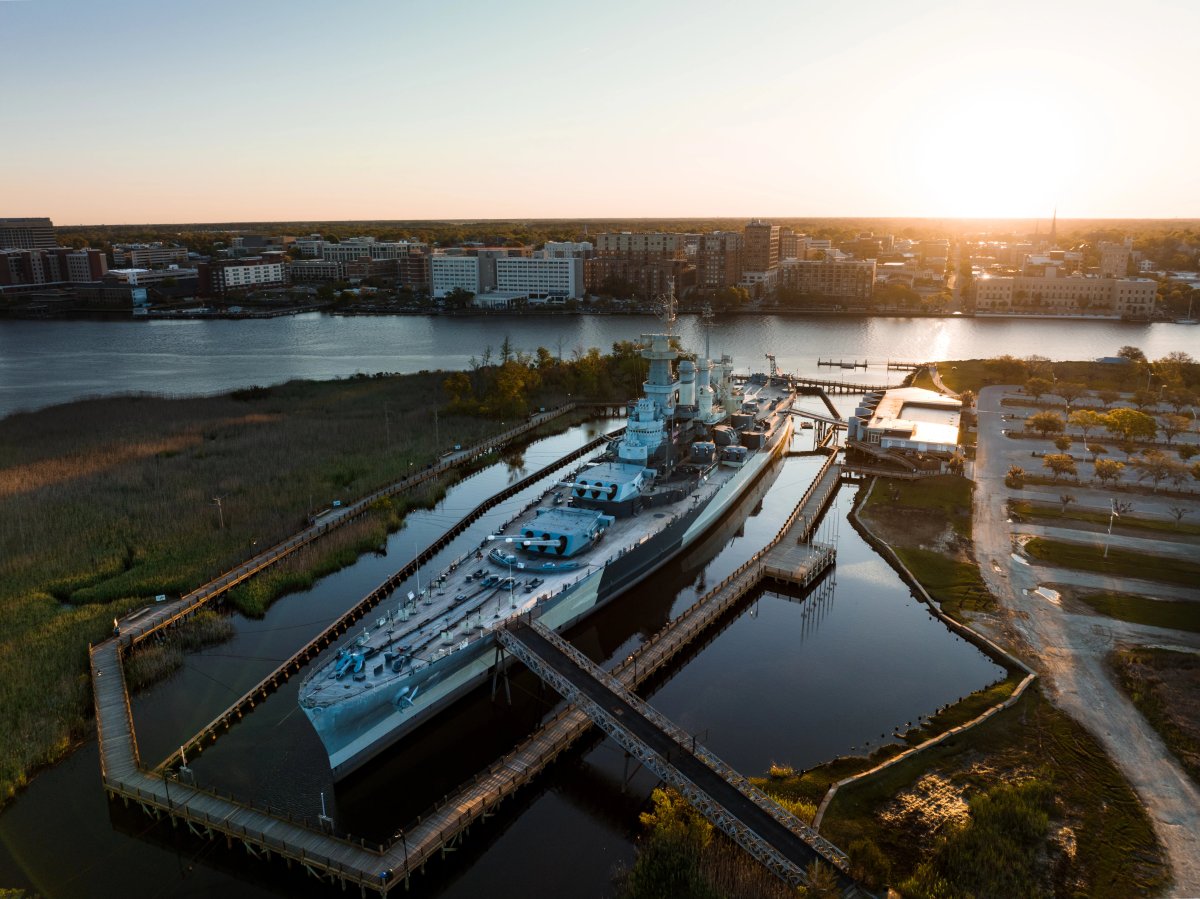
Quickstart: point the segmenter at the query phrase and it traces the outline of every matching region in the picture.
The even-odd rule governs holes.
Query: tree
[[[1048,454],[1043,457],[1043,465],[1053,473],[1055,481],[1062,475],[1076,476],[1077,472],[1075,460],[1070,455],[1064,454]]]
[[[1174,466],[1182,466],[1182,464],[1168,457],[1160,451],[1155,449],[1150,449],[1131,462],[1138,474],[1138,480],[1151,480],[1155,493],[1160,483],[1174,474],[1173,470]]]
[[[1189,444],[1183,444],[1176,448],[1176,453],[1182,461],[1187,462],[1200,451],[1196,446]]]
[[[1013,465],[1008,470],[1005,477],[1005,483],[1009,488],[1016,489],[1024,488],[1024,481],[1026,474],[1023,468],[1019,466]],[[1197,463],[1196,469],[1200,472],[1200,463]],[[1200,474],[1196,474],[1197,479],[1200,479]]]
[[[1118,460],[1106,459],[1097,459],[1094,464],[1094,474],[1096,479],[1103,485],[1108,483],[1117,481],[1121,476],[1126,465]]]
[[[1139,389],[1134,392],[1132,398],[1134,404],[1139,410],[1143,410],[1158,406],[1159,395],[1156,391],[1148,389]]]
[[[1110,389],[1104,389],[1097,391],[1097,397],[1106,409],[1115,402],[1120,399],[1121,394],[1117,391]]]
[[[1035,400],[1040,399],[1041,396],[1052,392],[1054,386],[1049,380],[1038,377],[1032,377],[1027,380],[1023,388],[1025,392],[1032,396]]]
[[[1068,413],[1074,402],[1087,393],[1087,386],[1081,383],[1070,381],[1059,381],[1053,390],[1053,392],[1064,399]]]
[[[951,456],[947,463],[948,470],[953,474],[958,475],[962,475],[965,465],[965,457],[960,453],[956,451]]]
[[[1076,498],[1072,494],[1064,492],[1065,493],[1060,494],[1059,500],[1062,506],[1063,513],[1065,513],[1069,504],[1075,502]]]
[[[1127,359],[1133,362],[1145,362],[1146,358],[1145,353],[1139,348],[1131,345],[1121,346],[1117,353],[1118,357]]]
[[[986,364],[989,369],[995,373],[1002,383],[1022,383],[1027,377],[1027,366],[1025,362],[1008,354],[988,360]]]
[[[1193,479],[1200,481],[1200,461],[1192,464],[1189,470]]]
[[[1054,411],[1047,410],[1030,415],[1026,422],[1027,427],[1045,437],[1051,434],[1058,434],[1064,432],[1065,422],[1061,415]]]
[[[1079,429],[1085,441],[1090,431],[1100,428],[1104,425],[1104,415],[1088,408],[1070,413],[1068,420],[1070,425]]]
[[[1093,463],[1095,462],[1099,455],[1108,453],[1104,445],[1097,443],[1091,443],[1086,445],[1087,450],[1091,455]]]
[[[1127,441],[1139,440],[1152,440],[1156,434],[1158,427],[1154,418],[1142,412],[1124,408],[1118,408],[1105,414],[1104,427],[1111,433]]]
[[[1167,443],[1170,444],[1174,436],[1180,434],[1184,434],[1191,430],[1192,420],[1186,416],[1177,414],[1168,414],[1162,417],[1161,424],[1161,428]]]
[[[1054,443],[1056,448],[1062,452],[1067,452],[1073,443],[1070,437],[1064,434],[1055,438]]]
[[[1191,509],[1183,506],[1169,506],[1169,512],[1176,518],[1177,523],[1181,523],[1183,517],[1191,513]]]
[[[1185,387],[1177,386],[1171,386],[1162,392],[1162,398],[1173,408],[1176,413],[1180,413],[1185,408],[1196,404],[1198,397]]]
[[[456,287],[444,296],[444,302],[447,307],[453,309],[465,309],[472,305],[475,294],[460,287]]]

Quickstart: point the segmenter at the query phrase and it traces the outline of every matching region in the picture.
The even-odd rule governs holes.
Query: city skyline
[[[1200,22],[1200,10],[1168,0],[1128,8],[1111,3],[1012,4],[999,15],[940,2],[857,5],[851,12],[803,3],[755,3],[738,6],[606,4],[602,12],[531,1],[497,10],[474,3],[418,9],[364,1],[330,15],[317,4],[258,4],[248,9],[224,2],[178,9],[135,0],[94,7],[33,0],[0,4],[0,28],[13,37],[0,64],[5,83],[31,88],[4,94],[0,182],[6,216],[49,215],[59,224],[344,220],[755,217],[1044,217],[1055,207],[1071,218],[1186,218],[1200,211],[1200,188],[1180,177],[1195,128],[1182,113],[1192,106],[1186,40]]]

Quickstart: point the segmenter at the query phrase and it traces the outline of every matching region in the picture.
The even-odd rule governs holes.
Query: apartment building
[[[804,295],[843,298],[870,299],[876,276],[876,260],[841,261],[826,259],[818,260],[784,259],[779,268],[779,288],[786,290],[792,290]]]
[[[175,264],[186,264],[189,260],[187,247],[168,246],[161,243],[149,243],[147,244],[113,244],[113,264],[115,269],[148,269]]]
[[[87,248],[79,250],[60,247],[53,247],[48,249],[22,249],[12,248],[0,249],[0,287],[25,287],[58,284],[81,284],[98,282],[108,270],[106,255],[101,250]]]
[[[653,261],[681,258],[685,256],[685,247],[686,235],[677,233],[655,232],[649,233],[619,232],[596,235],[595,256],[619,256],[630,260]]]
[[[975,280],[975,305],[977,314],[1064,315],[1083,315],[1112,318],[1147,319],[1153,311],[1158,282],[1144,278],[1098,278],[1079,275],[1057,276],[1051,268],[1044,276],[984,277]]]
[[[50,218],[0,218],[0,249],[22,249],[27,250],[54,249],[57,245],[54,227]]]
[[[744,248],[743,271],[762,272],[769,272],[778,267],[780,259],[780,226],[757,220],[753,220],[744,227]]]
[[[282,253],[268,253],[261,256],[216,260],[198,264],[200,295],[222,297],[227,294],[251,289],[281,287],[287,284],[288,265],[286,258]]]
[[[730,231],[718,231],[700,235],[696,247],[696,284],[699,289],[714,290],[735,286],[741,278],[743,267],[744,237],[742,233]]]

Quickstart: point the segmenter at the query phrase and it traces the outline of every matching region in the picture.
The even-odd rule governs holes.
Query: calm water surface
[[[844,521],[853,493],[844,488],[821,533],[839,544],[834,580],[805,601],[767,593],[745,607],[651,694],[654,705],[741,771],[758,774],[774,761],[805,767],[879,740],[879,735],[1003,676],[1001,669],[939,624]],[[333,784],[319,743],[295,704],[299,680],[295,678],[192,762],[199,780],[305,815],[316,815],[322,791],[339,827],[377,840],[387,837],[538,724],[559,700],[527,674],[516,674],[511,707],[481,690],[341,784]],[[308,881],[178,833],[103,799],[94,740],[63,763],[45,772],[0,817],[0,885],[20,886],[53,897],[332,895]],[[486,825],[476,827],[452,863],[434,865],[414,884],[416,896],[606,895],[615,867],[632,860],[638,817],[656,780],[628,763],[616,743],[595,738],[563,759]],[[259,621],[234,617],[237,633],[231,642],[189,656],[183,672],[135,698],[134,713],[144,760],[162,758],[245,689],[485,496],[616,423],[600,423],[546,439],[453,488],[437,509],[411,516],[408,527],[390,538],[386,556],[368,556],[303,593],[282,599]],[[619,659],[770,540],[811,479],[820,459],[794,456],[777,464],[721,531],[570,633],[577,646],[598,660]],[[539,484],[494,510],[442,554],[445,561],[463,551],[546,487]],[[801,432],[796,447],[804,448],[811,432]]]
[[[0,321],[0,416],[88,396],[147,391],[175,395],[214,393],[254,384],[266,385],[297,378],[325,379],[380,371],[410,373],[424,369],[463,369],[489,346],[497,350],[507,334],[516,348],[531,351],[541,345],[567,356],[576,348],[609,348],[615,342],[661,328],[652,317],[618,316],[427,317],[423,316],[342,317],[313,313],[267,320],[157,321]],[[1024,356],[1035,352],[1058,359],[1085,359],[1114,354],[1121,345],[1138,345],[1153,359],[1177,349],[1200,354],[1200,335],[1174,324],[1012,319],[796,317],[746,315],[721,318],[711,337],[713,353],[731,353],[740,369],[764,370],[764,354],[774,352],[783,370],[815,375],[817,358],[921,361],[954,358],[983,358],[1005,353]],[[678,329],[687,347],[701,350],[705,341],[696,316],[682,316]],[[888,374],[883,368],[871,370],[871,382],[882,382]]]

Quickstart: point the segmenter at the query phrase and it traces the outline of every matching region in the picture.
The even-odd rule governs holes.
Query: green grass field
[[[1026,554],[1048,564],[1120,577],[1148,580],[1184,587],[1194,587],[1200,583],[1200,562],[1173,557],[1159,556],[1135,552],[1117,547],[1110,548],[1106,559],[1102,547],[1072,543],[1038,537],[1029,541],[1025,546]]]
[[[1140,596],[1109,592],[1080,593],[1072,597],[1086,605],[1098,614],[1124,621],[1151,626],[1195,632],[1200,632],[1200,602],[1181,600],[1158,600]]]
[[[1064,512],[1061,504],[1045,503],[1026,500],[1010,501],[1009,510],[1022,521],[1056,522],[1061,521],[1086,523],[1107,529],[1110,517],[1106,512],[1068,507]],[[1113,533],[1127,532],[1134,536],[1140,532],[1148,532],[1187,535],[1200,535],[1200,523],[1194,523],[1138,517],[1127,514],[1114,520]]]

